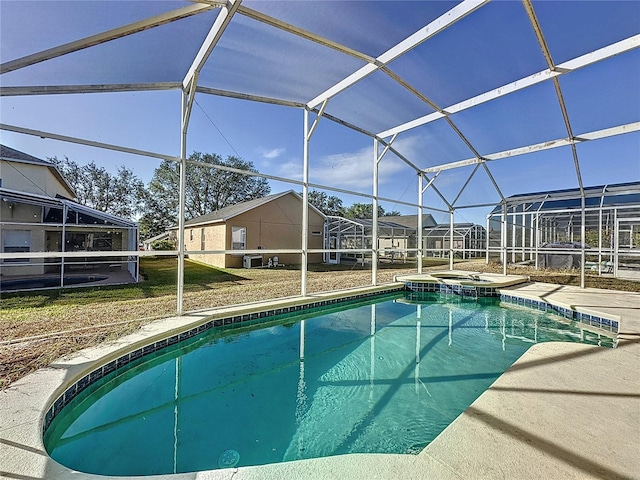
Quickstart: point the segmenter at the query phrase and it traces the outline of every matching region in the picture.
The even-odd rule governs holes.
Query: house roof
[[[202,216],[196,217],[185,222],[185,227],[225,222],[230,219],[244,213],[270,202],[287,195],[292,195],[300,201],[303,199],[292,190],[279,193],[243,202],[223,208]],[[324,218],[324,214],[316,208],[311,205],[309,207]]]
[[[68,190],[72,197],[75,197],[75,191],[59,170],[56,165],[51,162],[46,161],[4,145],[0,144],[0,160],[38,165],[40,165],[49,168],[53,174],[64,187]]]
[[[417,227],[417,214],[415,215],[384,216],[383,218],[385,222],[390,222],[405,226],[406,227],[416,229]],[[437,225],[431,214],[423,214],[422,222],[424,228]]]

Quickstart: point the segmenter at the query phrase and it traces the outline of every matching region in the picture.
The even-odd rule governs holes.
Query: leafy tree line
[[[113,174],[92,162],[85,165],[80,165],[66,157],[62,159],[53,156],[50,161],[56,165],[75,191],[78,202],[89,207],[115,215],[139,220],[141,238],[151,238],[178,224],[179,193],[179,163],[165,160],[155,169],[152,179],[147,186],[133,171],[123,165]],[[266,179],[244,175],[234,171],[212,168],[207,165],[217,165],[236,170],[248,170],[258,173],[252,162],[231,155],[224,159],[219,155],[194,152],[187,160],[185,199],[185,218],[191,219],[231,205],[268,195],[271,189]],[[372,218],[372,204],[357,203],[345,208],[341,199],[313,189],[309,194],[309,202],[325,214],[353,218]],[[385,212],[382,207],[378,207],[378,216],[399,215],[397,211]]]
[[[314,190],[309,191],[309,203],[326,215],[339,216],[354,219],[371,219],[373,216],[373,205],[368,203],[355,203],[348,207],[344,207],[342,200],[336,196],[328,195],[324,192]],[[378,206],[378,217],[385,216],[394,216],[401,214],[395,210],[386,212],[383,207]]]

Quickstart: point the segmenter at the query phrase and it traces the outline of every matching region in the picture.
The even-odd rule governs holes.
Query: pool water
[[[123,371],[115,371],[82,392],[56,416],[45,434],[45,445],[52,458],[73,470],[106,475],[150,475],[272,463],[352,453],[419,453],[534,343],[548,341],[578,341],[612,347],[613,339],[587,332],[553,314],[515,306],[500,306],[498,299],[400,293],[382,296],[375,302],[363,301],[295,316],[282,317],[266,326],[214,329],[192,339],[138,360]]]

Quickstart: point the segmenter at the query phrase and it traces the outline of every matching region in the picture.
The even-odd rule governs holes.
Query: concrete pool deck
[[[461,415],[418,455],[349,455],[252,467],[153,477],[171,479],[454,479],[497,478],[513,479],[550,478],[640,478],[640,293],[590,289],[537,283],[507,287],[504,292],[620,319],[619,348],[609,349],[571,343],[546,343],[534,345]],[[56,391],[98,359],[123,347],[200,320],[212,312],[199,312],[158,322],[144,327],[141,331],[108,345],[86,350],[25,377],[0,393],[0,477],[10,479],[98,479],[107,477],[72,472],[49,458],[42,445],[41,430],[42,415]]]

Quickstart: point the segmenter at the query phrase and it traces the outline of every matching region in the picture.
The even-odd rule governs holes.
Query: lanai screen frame
[[[579,243],[589,249],[585,255],[598,257],[596,272],[600,275],[605,270],[617,278],[620,266],[620,257],[640,257],[640,253],[631,249],[621,249],[619,230],[619,223],[632,221],[636,223],[640,222],[640,203],[633,197],[640,197],[640,182],[605,185],[585,188],[585,199],[592,199],[591,205],[571,206],[576,200],[580,200],[580,192],[575,189],[534,193],[518,195],[507,198],[506,233],[500,237],[501,241],[506,241],[506,252],[511,254],[511,262],[515,263],[518,256],[523,262],[528,255],[537,270],[539,266],[539,254],[575,255],[576,251],[568,248],[544,248],[543,244],[556,242],[560,238],[551,220],[570,218],[569,223],[570,232],[564,242]],[[574,238],[574,231],[571,223],[574,216],[580,230],[587,230],[587,225],[597,225],[598,237],[598,245],[587,245],[585,234]],[[605,221],[611,229],[610,234],[614,243],[607,247],[603,241],[603,226],[605,222],[603,212],[609,212],[613,215]],[[497,221],[503,225],[503,212],[497,208],[487,215],[487,232],[491,221]],[[491,253],[499,253],[502,261],[505,249],[503,245],[493,249],[488,243],[486,255],[487,264]],[[609,258],[610,268],[604,267],[605,257]],[[518,235],[522,242],[518,245],[516,241]],[[598,218],[590,221],[587,215]],[[614,200],[604,201],[613,196]]]
[[[459,205],[460,197],[478,170],[485,172],[500,198],[501,205],[506,209],[506,199],[488,167],[491,161],[513,157],[565,146],[571,147],[577,181],[582,197],[582,238],[584,238],[584,189],[576,144],[610,137],[640,130],[640,121],[633,122],[595,131],[574,134],[558,78],[565,74],[637,48],[640,44],[640,33],[559,64],[554,63],[531,1],[522,1],[547,66],[544,70],[446,107],[438,106],[393,71],[388,64],[487,4],[489,0],[464,0],[427,25],[375,58],[308,31],[242,5],[240,0],[221,1],[209,0],[196,0],[186,7],[3,63],[0,67],[0,75],[174,21],[214,9],[219,10],[217,17],[182,81],[138,84],[19,86],[0,88],[0,96],[48,95],[52,94],[181,90],[182,99],[180,156],[174,156],[5,124],[0,125],[3,130],[175,162],[180,164],[180,196],[178,238],[178,250],[171,252],[125,252],[136,256],[165,254],[178,255],[177,314],[183,313],[184,259],[188,253],[184,247],[186,151],[189,122],[196,94],[208,94],[298,108],[303,112],[303,172],[302,181],[208,164],[204,166],[302,186],[303,198],[301,248],[297,250],[246,251],[246,253],[299,253],[301,257],[301,296],[307,295],[307,258],[309,253],[324,253],[325,249],[308,250],[308,217],[309,187],[371,199],[373,206],[372,230],[374,239],[378,237],[378,204],[387,201],[418,209],[417,273],[422,273],[422,214],[427,210],[449,214],[452,236],[456,210],[483,207],[493,207],[495,203]],[[200,72],[227,28],[238,14],[366,62],[364,66],[305,103],[210,88],[199,84]],[[450,118],[453,114],[505,96],[542,82],[552,82],[566,128],[567,136],[513,149],[482,155]],[[318,123],[322,119],[330,120],[373,139],[372,172],[373,187],[371,195],[309,182],[309,145]],[[433,109],[432,113],[380,132],[367,131],[359,126],[328,114],[325,110],[330,100],[375,72],[382,72],[415,97],[416,101]],[[471,158],[423,168],[401,154],[393,145],[398,135],[442,118],[474,154]],[[389,151],[414,171],[418,179],[417,199],[415,203],[379,196],[379,164]],[[440,192],[434,182],[443,171],[473,165],[473,170],[454,199],[448,198]],[[423,196],[428,189],[434,192],[447,207],[443,209],[423,204]],[[379,253],[373,241],[371,284],[377,284],[377,266]],[[584,247],[581,252],[581,286],[584,287]],[[453,269],[454,243],[452,238],[449,269]],[[199,253],[230,253],[225,250]],[[507,273],[507,261],[502,267]],[[22,254],[10,254],[18,258]]]

